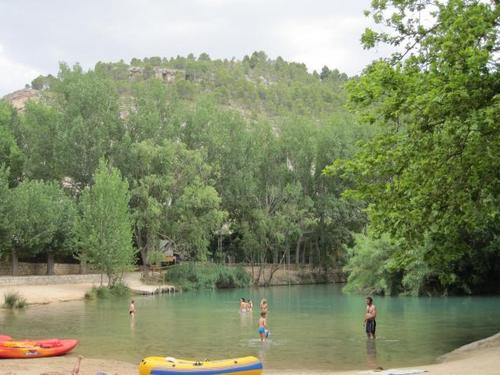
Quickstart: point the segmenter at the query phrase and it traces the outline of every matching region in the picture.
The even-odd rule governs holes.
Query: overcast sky
[[[58,63],[62,61],[72,64],[78,62],[85,68],[92,68],[97,61],[117,61],[122,59],[128,63],[132,57],[140,58],[154,56],[168,57],[193,53],[197,56],[202,52],[206,52],[213,58],[240,58],[257,50],[264,50],[272,59],[281,56],[286,60],[306,63],[310,71],[326,65],[352,75],[360,72],[364,66],[376,57],[381,55],[383,51],[366,51],[361,48],[359,41],[361,33],[370,22],[363,14],[363,10],[369,7],[370,0],[84,0],[0,0],[0,97],[22,87],[40,74],[57,73]]]

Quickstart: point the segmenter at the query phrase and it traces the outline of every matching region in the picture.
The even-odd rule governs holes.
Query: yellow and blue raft
[[[139,375],[178,375],[182,374],[189,375],[261,375],[263,367],[261,362],[255,357],[251,356],[238,358],[212,361],[207,360],[203,361],[183,360],[170,357],[147,357],[142,360],[139,366]]]

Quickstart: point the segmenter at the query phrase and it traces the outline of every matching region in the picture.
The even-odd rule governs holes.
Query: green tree
[[[405,240],[396,255],[408,262],[416,261],[415,249],[424,247],[423,261],[437,276],[441,291],[463,291],[483,290],[497,281],[500,261],[499,190],[500,113],[498,60],[498,2],[451,0],[446,2],[394,1],[372,2],[372,13],[376,22],[388,26],[383,33],[367,29],[362,38],[364,46],[369,48],[380,42],[402,47],[402,51],[393,54],[390,59],[377,61],[367,67],[361,77],[350,84],[350,103],[363,120],[380,128],[380,134],[365,145],[355,160],[336,164],[331,170],[353,178],[357,186],[351,195],[369,202],[369,214],[374,234],[389,233],[391,237]],[[420,12],[428,13],[430,20],[421,23]]]
[[[61,147],[63,142],[62,135],[63,131],[61,128],[62,116],[55,108],[39,103],[28,102],[20,124],[25,156],[24,171],[27,177],[31,179],[52,180],[60,180],[63,176],[61,172],[63,165],[61,151]]]
[[[98,165],[100,158],[107,157],[112,163],[122,141],[125,130],[119,119],[119,109],[117,93],[113,81],[105,76],[92,72],[84,73],[81,67],[76,65],[71,69],[62,63],[58,76],[59,80],[53,84],[54,88],[56,104],[62,115],[62,123],[59,136],[62,141],[59,148],[58,156],[61,166],[61,175],[70,177],[81,187],[91,184],[92,176]]]
[[[204,162],[201,152],[189,150],[182,144],[165,141],[160,145],[156,145],[149,141],[133,144],[130,160],[127,165],[128,174],[131,181],[131,205],[135,222],[134,228],[135,236],[144,264],[147,264],[148,253],[157,249],[160,239],[171,241],[178,251],[187,257],[206,261],[209,243],[214,231],[220,227],[225,214],[220,208],[220,198],[214,188],[209,185],[210,167]]]
[[[10,169],[9,177],[10,179],[9,184],[13,186],[18,183],[21,178],[23,169],[24,156],[17,142],[16,133],[18,126],[18,117],[13,107],[4,101],[0,101],[0,165],[4,165]]]
[[[12,274],[17,275],[18,257],[29,258],[43,253],[47,256],[48,262],[47,274],[52,274],[55,255],[69,254],[72,250],[70,236],[76,212],[72,201],[54,182],[47,182],[26,180],[10,191],[8,199],[8,217],[11,225],[9,249],[12,260]]]
[[[10,247],[10,235],[12,231],[12,223],[9,219],[10,207],[9,176],[9,170],[4,165],[0,165],[0,256],[5,255]]]
[[[79,250],[79,259],[86,263],[94,265],[102,274],[106,274],[108,281],[108,286],[112,286],[121,280],[124,271],[129,270],[134,263],[135,251],[132,245],[132,236],[131,219],[128,206],[129,198],[128,183],[122,179],[120,172],[114,168],[110,168],[102,158],[94,176],[94,185],[85,189],[82,193],[80,203],[81,215],[78,219],[75,226],[75,233]]]

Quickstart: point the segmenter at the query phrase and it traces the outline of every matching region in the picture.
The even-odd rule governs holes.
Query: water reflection
[[[377,360],[377,355],[376,340],[372,339],[367,339],[366,344],[366,355],[367,367],[371,369],[378,369],[379,367]]]

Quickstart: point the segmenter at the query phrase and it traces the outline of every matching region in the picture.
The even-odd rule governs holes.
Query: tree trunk
[[[309,252],[309,266],[312,268],[314,260],[314,256],[312,255],[314,255],[313,246],[312,242],[310,243]]]
[[[11,269],[13,277],[18,275],[18,259],[17,252],[15,248],[13,248],[11,253],[12,267]]]
[[[144,247],[140,247],[140,252],[141,258],[143,265],[144,266],[148,266],[147,257],[147,249]]]
[[[321,252],[320,247],[318,241],[316,241],[315,244],[317,246],[315,246],[317,257],[318,264],[320,267],[322,263],[321,258]]]
[[[80,263],[80,274],[86,274],[87,272],[87,265],[85,261],[81,260]]]
[[[267,281],[265,279],[265,286],[269,286],[270,285],[274,275],[280,268],[280,267],[284,260],[286,255],[285,251],[282,256],[278,263],[275,263],[271,264],[270,273],[268,278]]]
[[[47,275],[54,275],[54,254],[51,252],[49,252],[47,258]]]
[[[300,262],[300,250],[302,239],[302,235],[301,235],[298,240],[296,246],[295,257],[295,261],[298,266]]]

